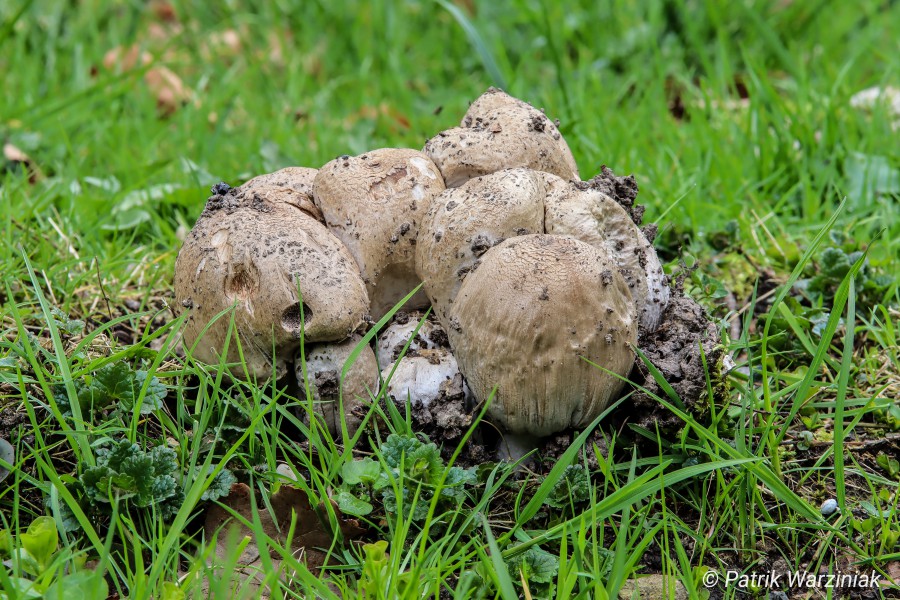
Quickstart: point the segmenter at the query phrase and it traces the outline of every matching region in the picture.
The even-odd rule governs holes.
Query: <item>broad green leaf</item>
[[[42,568],[47,567],[58,547],[59,537],[55,521],[52,517],[42,516],[34,520],[29,526],[26,532],[19,535],[22,546]]]
[[[350,492],[342,490],[335,495],[334,499],[337,503],[339,508],[343,513],[358,516],[365,516],[372,512],[373,508],[372,504],[351,494]]]
[[[376,461],[368,457],[358,460],[356,460],[345,463],[342,467],[341,473],[344,483],[351,485],[364,484],[371,485],[377,480],[381,470],[380,464]]]
[[[78,572],[62,577],[47,589],[43,597],[49,600],[78,600],[101,599],[108,597],[109,589],[102,573],[90,570],[83,570]]]

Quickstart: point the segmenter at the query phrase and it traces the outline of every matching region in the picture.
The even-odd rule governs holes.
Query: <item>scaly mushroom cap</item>
[[[343,416],[346,421],[349,434],[353,435],[359,428],[361,421],[357,408],[369,404],[372,395],[377,393],[379,380],[379,371],[374,352],[369,345],[364,345],[342,380],[341,373],[351,354],[359,344],[361,336],[354,336],[342,342],[318,344],[311,346],[305,354],[306,373],[314,403],[314,410],[322,416],[325,423],[332,435],[337,436],[341,435],[341,397],[343,401]],[[297,352],[295,363],[296,374],[302,388],[304,385],[301,358]]]
[[[540,111],[529,104],[513,97],[498,89],[490,88],[470,106],[460,126],[443,131],[426,143],[424,150],[440,169],[448,188],[459,186],[471,178],[492,173],[505,168],[524,167],[555,174],[565,179],[578,179],[578,169],[571,152],[555,124]]]
[[[249,180],[239,187],[243,191],[265,187],[277,187],[286,188],[291,190],[283,195],[282,200],[302,210],[324,224],[324,219],[319,209],[315,204],[313,198],[313,182],[317,173],[316,169],[301,167],[288,167],[272,173],[260,175]]]
[[[598,248],[604,249],[616,264],[632,293],[642,331],[652,332],[657,328],[669,299],[669,289],[666,277],[655,250],[652,245],[624,208],[609,196],[587,182],[567,182],[556,176],[544,174],[547,187],[547,196],[545,200],[545,230],[547,234],[568,235]]]
[[[175,267],[176,309],[190,312],[184,331],[185,347],[195,347],[193,357],[215,365],[225,345],[230,319],[228,312],[216,320],[201,338],[201,332],[217,314],[237,304],[234,314],[235,330],[239,336],[250,377],[266,378],[272,375],[273,348],[275,353],[275,375],[279,377],[285,373],[294,351],[301,344],[301,330],[308,342],[341,340],[347,337],[363,323],[368,310],[366,290],[354,261],[346,247],[321,223],[282,199],[287,187],[255,187],[247,191],[233,189],[224,194],[210,197],[203,212],[180,250]],[[226,359],[229,363],[239,363],[237,343],[232,339]],[[236,376],[245,376],[242,367],[236,364],[232,369]]]
[[[621,389],[624,381],[587,363],[585,359],[623,377],[630,371],[634,358],[630,345],[637,343],[636,311],[627,285],[605,252],[568,236],[537,234],[509,239],[485,253],[480,266],[466,278],[450,311],[451,323],[448,333],[459,367],[477,400],[486,401],[495,385],[497,389],[489,414],[512,433],[543,436],[571,427],[583,426],[600,414]]]
[[[462,398],[469,394],[456,360],[449,350],[442,347],[429,350],[421,350],[405,355],[400,359],[390,380],[388,381],[393,365],[386,366],[382,371],[382,378],[387,382],[386,394],[397,403],[404,406],[408,398],[411,404],[421,403],[425,406],[438,402]]]
[[[328,226],[348,247],[362,273],[370,297],[372,317],[377,320],[392,308],[421,282],[415,272],[415,245],[420,222],[429,209],[432,199],[445,189],[439,170],[425,154],[414,150],[389,148],[372,151],[356,157],[343,156],[328,163],[319,170],[314,182],[314,196]],[[428,305],[424,293],[416,295],[406,308],[420,308]]]
[[[378,337],[377,344],[377,357],[380,370],[392,365],[398,358],[409,340],[407,352],[411,353],[421,350],[440,348],[449,348],[449,341],[445,329],[435,322],[433,312],[422,324],[414,338],[410,341],[411,337],[421,321],[423,314],[419,312],[407,313],[402,311],[397,313],[393,321]]]
[[[450,308],[466,275],[477,268],[482,256],[491,248],[509,237],[534,233],[544,233],[544,204],[545,186],[540,173],[523,167],[504,170],[469,180],[459,187],[447,189],[434,201],[421,229],[417,245],[416,268],[439,321],[446,327]]]

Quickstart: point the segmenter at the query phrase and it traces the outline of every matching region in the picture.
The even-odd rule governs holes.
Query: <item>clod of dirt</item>
[[[572,154],[556,125],[541,112],[529,104],[513,97],[496,88],[490,88],[470,106],[462,121],[461,126],[443,131],[426,143],[424,150],[439,168],[448,187],[457,187],[473,177],[485,175],[507,168],[524,167],[555,174],[567,180],[578,179],[578,169]]]
[[[497,389],[488,413],[510,433],[544,436],[572,427],[584,426],[596,417],[620,391],[624,381],[610,373],[626,376],[635,360],[630,346],[637,342],[637,317],[631,295],[623,278],[614,269],[610,257],[600,249],[567,236],[539,234],[510,238],[486,253],[479,268],[465,279],[449,315],[459,326],[447,330],[459,366],[477,400],[484,403],[496,385]],[[612,273],[612,283],[604,286],[601,282],[606,272]],[[609,372],[597,368],[586,361],[599,365]],[[551,300],[540,301],[543,294]]]
[[[346,245],[356,262],[365,282],[371,302],[371,315],[376,320],[382,317],[421,282],[415,272],[415,259],[418,228],[433,199],[445,189],[440,172],[428,156],[415,150],[388,148],[371,151],[356,157],[342,156],[324,165],[318,172],[313,185],[315,202],[320,209],[330,230]],[[424,293],[418,293],[405,307],[414,309],[428,306]]]
[[[545,188],[540,173],[529,169],[518,168],[503,170],[467,181],[459,187],[448,189],[435,199],[420,231],[415,268],[425,284],[425,290],[439,321],[447,328],[450,309],[465,278],[474,271],[487,251],[507,238],[530,233],[544,233],[544,207]]]
[[[284,198],[294,193],[285,187],[252,187],[248,190],[230,189],[226,194],[212,196],[179,253],[175,268],[176,311],[190,313],[184,332],[185,348],[193,348],[194,356],[207,363],[218,364],[218,354],[224,351],[229,330],[230,313],[226,312],[204,332],[211,320],[234,306],[234,328],[241,342],[248,369],[246,374],[239,364],[231,369],[234,374],[264,379],[285,374],[302,337],[309,342],[343,340],[362,325],[369,308],[366,290],[355,263],[347,248],[322,224]],[[227,363],[239,363],[237,341],[232,339],[228,346]],[[274,370],[272,363],[273,346],[275,351]]]
[[[348,432],[351,436],[359,429],[361,419],[356,416],[359,412],[356,408],[365,408],[363,414],[367,411],[370,399],[378,390],[378,368],[375,355],[371,347],[364,344],[342,380],[341,373],[350,356],[359,345],[360,336],[353,336],[344,341],[311,345],[305,352],[305,364],[306,374],[314,404],[313,409],[322,416],[326,425],[333,436],[341,436],[341,414],[345,415]],[[298,352],[295,362],[296,376],[302,390],[305,390],[301,358]],[[341,410],[341,401],[343,401],[343,414]],[[304,409],[304,416],[308,416]]]
[[[675,391],[690,413],[701,419],[708,412],[710,400],[707,388],[707,368],[711,381],[714,401],[724,398],[726,384],[722,370],[724,351],[718,329],[698,303],[688,296],[676,294],[671,300],[658,329],[645,335],[638,346]],[[650,394],[669,400],[666,392],[661,389],[642,361],[637,359],[631,379],[647,389],[649,393],[635,390],[630,400],[628,411],[628,419],[645,428],[677,429],[683,426],[683,422],[653,398]]]
[[[614,200],[624,208],[638,227],[643,223],[644,206],[634,204],[638,194],[638,188],[634,175],[624,176],[616,176],[614,172],[605,165],[602,165],[600,173],[588,181],[575,184],[581,189],[592,189],[602,192]]]
[[[463,396],[459,395],[426,405],[422,403],[411,404],[410,416],[413,430],[424,434],[431,440],[438,444],[443,458],[447,460],[451,457],[474,420],[474,414],[468,400]],[[475,466],[496,460],[496,452],[492,449],[497,445],[491,436],[496,434],[496,429],[479,426],[462,449],[454,464],[463,467]]]

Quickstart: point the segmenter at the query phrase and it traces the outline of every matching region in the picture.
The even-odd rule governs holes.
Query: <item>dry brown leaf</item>
[[[148,70],[144,76],[144,80],[149,90],[155,97],[161,113],[166,116],[170,115],[183,105],[188,102],[191,96],[190,92],[177,75],[166,67],[158,66]]]
[[[118,46],[108,51],[105,55],[103,61],[104,67],[109,70],[120,70],[124,72],[130,71],[137,66],[146,66],[153,62],[153,56],[148,52],[143,50],[137,45],[133,45],[126,47],[122,46]]]
[[[33,184],[42,179],[43,174],[34,161],[23,151],[11,143],[5,143],[3,146],[3,156],[6,162],[15,165],[20,165],[27,171],[29,182]]]
[[[165,0],[153,0],[150,4],[150,8],[155,18],[162,22],[173,23],[178,21],[177,13],[172,3]]]
[[[180,35],[183,31],[182,25],[175,23],[154,23],[148,24],[146,32],[146,39],[155,44],[155,47],[158,48],[171,39]]]
[[[192,95],[188,87],[184,85],[180,77],[168,68],[163,66],[151,66],[144,75],[144,81],[146,86],[155,99],[162,116],[169,116],[189,101]],[[103,62],[104,67],[111,71],[127,72],[137,68],[147,67],[154,62],[154,55],[137,45],[127,47],[119,46],[108,51],[104,57]]]
[[[891,561],[886,565],[884,570],[894,584],[900,584],[900,561]]]
[[[333,545],[335,538],[323,504],[314,510],[305,491],[284,484],[270,499],[272,512],[266,511],[262,502],[256,503],[262,528],[267,537],[286,545],[288,532],[294,522],[294,534],[289,547],[294,556],[302,556],[307,566],[313,573],[317,573],[325,564],[327,555],[326,549]],[[222,506],[216,505],[208,510],[204,526],[207,539],[212,539],[218,531],[216,554],[220,559],[224,559],[228,550],[223,543],[228,537],[222,529],[237,528],[239,536],[249,536],[251,540],[238,561],[240,574],[255,581],[258,586],[261,580],[262,559],[252,531],[234,519],[229,509],[252,523],[253,517],[252,490],[244,483],[233,484],[229,495],[221,501]],[[340,535],[346,540],[360,536],[364,531],[356,520],[343,518],[336,505],[332,504],[339,520]],[[275,554],[270,557],[274,569],[280,569],[282,560]]]

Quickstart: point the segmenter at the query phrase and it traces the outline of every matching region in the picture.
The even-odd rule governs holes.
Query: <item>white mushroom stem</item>
[[[539,447],[540,438],[525,434],[504,433],[499,443],[497,452],[499,460],[503,461],[514,462],[518,461],[526,455]]]
[[[342,378],[342,372],[360,341],[359,335],[347,340],[335,343],[313,345],[305,353],[305,363],[306,377],[314,403],[314,410],[322,416],[325,423],[332,435],[341,435],[341,418],[346,421],[349,434],[353,435],[359,427],[361,419],[356,413],[356,409],[369,403],[372,394],[376,392],[378,385],[378,371],[374,353],[369,345],[364,345]],[[296,362],[297,377],[302,389],[305,388],[299,353]]]

